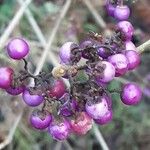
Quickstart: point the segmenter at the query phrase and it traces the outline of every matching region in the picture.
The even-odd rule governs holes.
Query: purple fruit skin
[[[29,47],[26,41],[20,38],[16,38],[12,39],[8,44],[7,47],[7,51],[9,56],[14,59],[19,60],[23,58],[27,55],[29,51]]]
[[[38,95],[31,95],[28,90],[25,90],[22,95],[24,102],[29,106],[34,107],[39,105],[43,102],[44,98],[42,96]]]
[[[60,98],[64,95],[65,91],[65,85],[63,81],[61,80],[54,80],[53,85],[50,87],[53,87],[49,90],[49,94],[51,97],[55,97],[59,99]]]
[[[129,63],[128,66],[129,68],[127,69],[131,70],[135,69],[138,65],[139,67],[140,61],[141,63],[140,54],[139,53],[133,50],[127,50],[129,51],[125,51],[125,54],[127,58]]]
[[[71,59],[71,52],[72,48],[74,48],[78,46],[78,45],[72,42],[66,42],[65,45],[64,43],[60,49],[59,55],[62,62],[66,64],[69,64]]]
[[[109,82],[113,80],[115,76],[115,70],[114,66],[110,63],[106,61],[103,61],[99,63],[105,66],[105,68],[103,72],[100,76],[96,76],[96,80],[97,82],[101,82],[105,83]],[[97,65],[99,65],[98,63]]]
[[[134,83],[127,83],[129,84],[125,84],[122,90],[121,97],[122,102],[127,105],[134,105],[138,104],[141,100],[142,94],[142,92],[139,86]]]
[[[102,98],[101,96],[100,102],[98,102],[94,104],[90,104],[86,103],[85,108],[87,113],[90,117],[94,119],[98,119],[104,117],[109,110],[111,109],[111,104],[112,106],[110,97],[104,96]]]
[[[117,77],[123,75],[127,72],[128,68],[128,60],[124,54],[116,54],[114,55],[113,55],[108,58],[108,62],[110,62],[115,68],[115,72],[116,72],[115,76]]]
[[[118,6],[115,8],[114,15],[115,18],[120,21],[127,20],[128,19],[130,14],[130,10],[128,6],[124,5],[125,6]]]
[[[130,41],[125,41],[125,50],[136,50],[136,48],[134,44]]]
[[[114,16],[115,6],[111,4],[106,4],[106,8],[108,15],[112,16],[113,18]]]
[[[121,32],[123,36],[123,40],[127,41],[131,40],[134,32],[134,29],[131,23],[127,21],[121,21],[117,24],[117,28],[120,32],[121,30]]]
[[[52,122],[54,123],[50,124],[49,129],[50,130],[48,130],[50,134],[53,138],[53,139],[58,140],[62,141],[60,140],[66,140],[68,137],[70,133],[70,126],[67,120],[65,120],[61,122]]]
[[[103,58],[105,59],[109,57],[111,54],[111,53],[106,52],[105,48],[102,48],[102,47],[98,49],[98,55]]]
[[[50,124],[52,122],[52,118],[51,114],[45,111],[46,112],[36,111],[32,113],[30,117],[30,122],[33,127],[40,130],[46,129]]]
[[[17,88],[9,87],[10,88],[6,89],[6,92],[12,95],[18,95],[22,93],[23,93],[24,89],[25,91],[25,86],[21,86],[19,87],[15,87]]]
[[[110,122],[111,120],[112,122],[113,114],[112,110],[109,111],[102,117],[98,119],[93,120],[97,123],[97,124],[104,125]]]
[[[0,88],[5,89],[9,88],[11,85],[12,80],[13,76],[12,78],[13,74],[13,70],[11,68],[7,67],[3,67],[1,68],[0,69]]]

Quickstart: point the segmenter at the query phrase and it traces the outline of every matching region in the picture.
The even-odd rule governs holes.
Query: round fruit
[[[122,90],[121,97],[122,102],[127,105],[134,105],[138,104],[141,100],[142,94],[142,92],[139,86],[133,83],[127,83],[129,84],[125,84]]]
[[[73,132],[79,135],[83,135],[87,133],[92,127],[93,122],[92,118],[88,116],[85,112],[82,112],[78,114],[75,120],[71,120],[70,122],[71,128]]]
[[[62,62],[66,64],[70,64],[72,56],[72,51],[73,49],[78,47],[78,45],[72,42],[66,42],[65,45],[64,43],[60,49],[59,55]]]
[[[52,116],[49,112],[45,111],[36,110],[34,111],[33,111],[30,117],[30,122],[31,124],[34,128],[42,130],[47,128],[50,124],[52,121]]]
[[[107,111],[104,116],[103,116],[98,119],[93,120],[98,124],[103,125],[108,123],[113,120],[112,119],[113,114],[112,110],[108,111]]]
[[[113,17],[114,17],[115,6],[112,4],[108,3],[106,4],[106,8],[108,15],[109,15]]]
[[[135,69],[140,63],[140,59],[141,61],[139,53],[137,51],[133,50],[127,50],[129,51],[125,51],[125,55],[128,60],[129,64],[128,62],[128,66],[129,68],[127,69],[131,70]]]
[[[99,62],[95,67],[97,71],[96,72],[95,77],[97,82],[102,82],[106,83],[112,81],[114,79],[115,75],[115,70],[114,66],[110,63],[106,61],[101,61],[103,62]]]
[[[43,101],[44,100],[43,96],[39,95],[31,95],[29,91],[30,90],[25,90],[22,95],[24,102],[28,105],[34,107],[40,105]]]
[[[48,130],[50,134],[53,138],[53,139],[58,140],[66,140],[68,137],[70,133],[70,126],[67,120],[64,120],[60,122],[53,121],[50,125],[49,128],[49,130]]]
[[[126,20],[128,19],[130,14],[130,10],[128,6],[124,5],[120,6],[117,6],[114,11],[114,16],[116,19],[121,21]]]
[[[136,50],[136,48],[134,44],[130,41],[125,41],[125,50]]]
[[[0,69],[0,88],[6,89],[10,87],[12,82],[13,77],[13,73],[14,73],[12,69],[8,67],[3,67],[1,68]]]
[[[55,79],[51,82],[51,86],[50,84],[51,88],[49,90],[49,94],[51,97],[55,97],[59,99],[61,97],[62,97],[65,92],[65,85],[63,81],[61,80],[55,80]]]
[[[110,97],[106,96],[108,95],[105,95],[101,96],[98,102],[92,103],[93,102],[89,103],[87,102],[85,106],[87,114],[94,119],[99,119],[105,116],[108,111],[111,110],[111,101]]]
[[[29,50],[29,46],[26,41],[20,38],[15,38],[13,39],[8,43],[7,48],[8,55],[12,58],[18,60],[22,59],[28,54]]]
[[[124,54],[117,54],[110,56],[108,59],[108,60],[115,68],[115,72],[116,72],[115,76],[117,77],[123,75],[127,72],[128,68],[128,60]]]
[[[121,33],[122,39],[126,41],[131,40],[134,32],[134,29],[131,23],[127,21],[120,21],[117,25],[118,32],[119,30]]]

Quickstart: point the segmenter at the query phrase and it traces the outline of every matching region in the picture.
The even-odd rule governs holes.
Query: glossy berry
[[[72,42],[65,42],[67,43],[63,44],[61,48],[60,47],[59,55],[62,62],[62,63],[66,64],[70,64],[72,57],[72,52],[74,48],[78,47],[78,45]]]
[[[13,70],[11,68],[7,67],[3,67],[1,68],[0,69],[0,88],[5,89],[9,88],[11,85],[11,84],[13,77]]]
[[[36,106],[40,105],[43,101],[44,100],[43,96],[39,95],[31,95],[29,91],[30,90],[25,90],[22,95],[24,102],[29,106],[35,107]]]
[[[134,44],[132,43],[134,42],[129,41],[125,41],[125,50],[136,50],[136,48]]]
[[[99,119],[105,116],[108,111],[111,110],[111,101],[110,97],[106,96],[108,95],[104,95],[101,97],[100,98],[98,102],[92,103],[93,102],[89,103],[87,102],[85,106],[87,114],[92,118],[95,119]]]
[[[83,135],[87,133],[92,127],[93,122],[92,118],[88,116],[85,112],[82,112],[78,114],[75,120],[73,118],[70,122],[71,128],[74,133],[79,135]]]
[[[95,78],[96,76],[96,81],[98,82],[102,82],[106,83],[112,81],[114,79],[115,75],[115,70],[114,66],[110,63],[106,61],[101,61],[103,62],[99,62],[96,66],[95,68],[96,68],[99,73],[96,73]]]
[[[26,41],[20,38],[15,38],[13,39],[8,43],[7,48],[8,55],[13,59],[19,60],[23,58],[28,54],[29,50],[29,46]]]
[[[142,92],[139,86],[134,83],[127,83],[129,84],[125,84],[123,87],[121,95],[121,99],[124,104],[129,105],[134,105],[138,104],[141,100],[142,94]]]
[[[110,110],[106,112],[104,116],[103,116],[98,119],[93,120],[98,124],[103,125],[110,123],[111,120],[112,122],[113,114],[112,110]]]
[[[125,55],[128,60],[129,64],[128,62],[128,66],[129,68],[127,69],[131,70],[135,69],[138,65],[139,67],[140,62],[141,58],[140,60],[140,55],[137,51],[133,50],[127,50],[129,51],[125,51]]]
[[[128,68],[128,60],[124,54],[117,54],[110,56],[108,59],[108,60],[115,68],[115,74],[116,72],[115,76],[117,77],[123,75],[127,72]]]
[[[65,85],[63,81],[59,79],[60,80],[55,80],[55,79],[51,82],[51,86],[50,84],[51,88],[49,89],[49,93],[50,97],[55,97],[59,99],[61,97],[62,97],[65,92]]]
[[[6,92],[12,95],[18,95],[22,93],[23,93],[24,89],[25,91],[25,86],[21,85],[23,86],[14,87],[10,86],[10,87],[6,89]]]
[[[121,21],[126,20],[128,19],[130,14],[130,10],[128,6],[124,5],[120,6],[117,6],[114,11],[114,16],[117,20]]]
[[[117,30],[121,32],[121,35],[122,39],[126,41],[131,40],[134,32],[134,29],[131,23],[127,21],[120,21],[117,25]]]
[[[50,134],[53,138],[53,139],[58,140],[66,140],[68,137],[70,133],[70,125],[67,120],[64,120],[59,122],[55,121],[54,121],[50,124],[49,129],[50,130],[48,130]]]
[[[37,110],[33,111],[30,117],[30,122],[33,127],[40,130],[46,129],[50,124],[52,121],[52,116],[49,112],[45,111],[44,111]]]

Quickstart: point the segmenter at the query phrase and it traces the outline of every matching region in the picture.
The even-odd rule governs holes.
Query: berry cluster
[[[49,134],[56,140],[65,140],[72,132],[81,135],[86,134],[92,127],[93,120],[96,123],[101,125],[109,123],[112,119],[112,115],[113,113],[112,108],[111,91],[106,86],[116,77],[122,76],[129,71],[135,69],[140,63],[140,56],[136,50],[135,46],[131,41],[133,33],[133,27],[130,22],[126,21],[130,13],[130,9],[122,4],[122,0],[117,6],[113,3],[107,2],[106,6],[108,13],[119,21],[115,31],[111,37],[107,37],[105,38],[98,34],[91,32],[88,38],[78,45],[78,44],[71,42],[65,42],[60,49],[59,54],[61,62],[60,61],[60,66],[53,68],[52,72],[40,72],[37,76],[30,73],[28,69],[28,63],[24,57],[29,53],[29,46],[26,41],[21,38],[14,38],[8,43],[7,48],[8,55],[13,59],[18,60],[23,60],[25,64],[24,69],[20,71],[17,76],[12,69],[8,67],[4,67],[0,68],[0,88],[5,89],[10,95],[17,95],[21,94],[24,101],[28,106],[35,107],[41,105],[38,109],[34,110],[30,117],[30,121],[32,126],[37,129],[42,130],[48,129]],[[134,105],[140,102],[142,94],[141,89],[134,83],[129,83],[124,85],[120,91],[119,91],[122,102],[127,105]],[[29,88],[28,84],[28,78],[34,78],[34,86]],[[85,79],[81,80],[77,77],[80,72],[85,73]],[[70,84],[69,89],[65,85],[62,79],[68,79]],[[81,66],[81,59],[83,63]]]

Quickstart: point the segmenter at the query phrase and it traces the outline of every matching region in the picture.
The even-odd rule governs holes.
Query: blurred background
[[[46,71],[50,71],[54,65],[57,65],[59,61],[57,54],[60,46],[67,41],[73,41],[78,43],[86,37],[89,31],[93,31],[105,35],[114,28],[115,20],[107,15],[104,5],[105,0],[25,0],[0,0],[0,66],[12,66],[17,71],[22,68],[22,62],[14,61],[9,59],[5,51],[5,46],[11,37],[24,37],[29,43],[31,48],[28,60],[30,64],[30,70],[38,72],[42,69]],[[130,81],[135,81],[143,88],[143,101],[137,106],[128,107],[122,104],[120,100],[119,95],[115,94],[112,95],[114,116],[113,120],[110,124],[103,126],[98,126],[99,130],[102,134],[110,150],[150,150],[150,67],[150,56],[149,49],[142,53],[142,63],[138,69],[133,72],[129,73],[120,80],[119,81],[115,80],[109,86],[110,89],[120,88],[121,82]],[[28,121],[28,117],[32,109],[25,106],[20,97],[11,97],[1,90],[0,93],[0,149],[13,150],[101,150],[101,144],[95,133],[98,131],[92,130],[85,136],[78,136],[72,135],[67,141],[61,142],[54,141],[46,132],[39,132],[31,127]],[[150,0],[126,0],[125,2],[130,8],[132,13],[130,19],[135,28],[135,33],[133,39],[134,45],[139,46],[150,38]],[[145,83],[149,83],[146,87]]]

